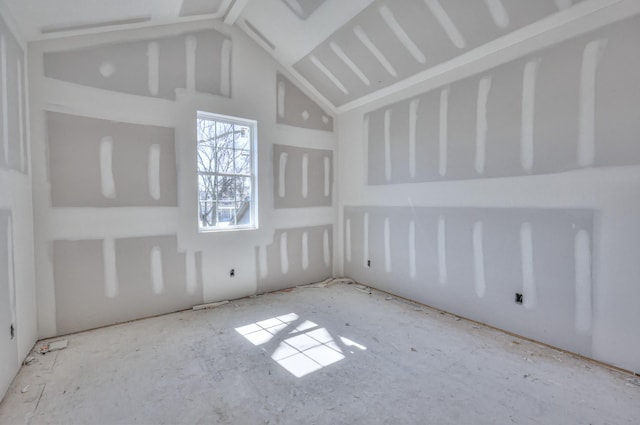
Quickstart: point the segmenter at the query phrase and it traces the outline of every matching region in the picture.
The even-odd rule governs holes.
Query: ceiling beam
[[[228,25],[234,25],[237,20],[249,2],[249,0],[235,0],[229,9],[224,18],[224,23]]]

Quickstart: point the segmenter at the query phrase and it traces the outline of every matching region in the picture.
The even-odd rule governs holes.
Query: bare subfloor
[[[640,389],[637,379],[548,348],[380,293],[364,294],[351,285],[336,285],[320,289],[298,289],[236,301],[212,310],[183,312],[68,336],[69,348],[45,355],[35,354],[36,360],[22,369],[0,407],[0,424],[8,424],[296,424],[637,424],[640,417]]]

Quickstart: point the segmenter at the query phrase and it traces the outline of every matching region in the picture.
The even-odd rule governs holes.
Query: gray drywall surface
[[[640,35],[640,18],[636,17],[601,29],[495,68],[481,74],[373,111],[365,115],[364,122],[368,136],[368,181],[372,185],[556,173],[579,168],[640,164],[640,146],[637,142],[640,131],[640,110],[637,106],[640,90],[640,47],[636,41]]]
[[[327,1],[325,0],[282,0],[296,16],[303,20],[307,19],[321,6]]]
[[[265,293],[295,286],[318,282],[322,281],[332,276],[333,241],[333,225],[304,228],[280,229],[275,232],[273,243],[265,247],[257,247],[256,252],[258,275],[258,293]]]
[[[446,61],[456,56],[557,12],[559,8],[553,0],[528,1],[522,0],[495,2],[456,0],[406,0],[399,2],[376,0],[359,14],[298,62],[294,66],[308,81],[335,105],[340,106]],[[493,6],[497,3],[502,4],[499,11]]]
[[[26,106],[26,87],[24,75],[25,67],[25,59],[23,50],[3,20],[0,18],[0,57],[2,65],[0,72],[1,81],[0,88],[0,167],[7,168],[27,173],[28,167],[27,155]]]
[[[189,16],[209,14],[213,14],[219,11],[221,5],[224,0],[182,0],[182,6],[180,12],[180,16]]]
[[[593,230],[593,212],[588,210],[479,208],[376,207],[345,207],[345,274],[359,282],[484,323],[585,355],[591,355],[592,308],[591,249]],[[524,294],[524,304],[515,304],[515,293]]]
[[[44,76],[86,86],[135,95],[175,99],[175,90],[181,88],[230,97],[231,41],[221,33],[212,30],[190,33],[180,36],[129,42],[67,51],[49,52],[44,54]],[[196,86],[190,87],[190,81],[194,81]]]
[[[274,190],[274,208],[298,208],[324,206],[332,206],[333,168],[333,152],[329,150],[310,149],[281,145],[274,145],[273,150]]]
[[[276,79],[277,89],[276,122],[293,126],[305,128],[329,131],[333,131],[333,118],[329,115],[312,99],[305,94],[288,79],[280,73],[277,73]]]
[[[47,116],[49,152],[49,163],[52,203],[53,207],[111,207],[134,206],[177,206],[177,181],[174,139],[175,131],[171,128],[123,123],[50,112]]]
[[[4,395],[18,368],[18,348],[16,334],[10,336],[10,326],[14,325],[14,333],[17,329],[17,323],[15,323],[12,312],[15,312],[15,286],[13,268],[13,241],[10,234],[11,213],[7,210],[0,210],[0,338],[2,338],[0,345],[0,399]]]
[[[58,334],[64,334],[190,308],[202,303],[202,267],[200,254],[194,256],[196,275],[195,283],[191,288],[187,287],[187,263],[185,254],[178,252],[176,236],[149,237],[116,239],[110,249],[110,243],[102,240],[53,241],[53,260],[56,300],[56,322]]]

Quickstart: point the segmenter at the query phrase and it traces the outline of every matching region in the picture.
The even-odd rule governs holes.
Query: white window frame
[[[198,111],[196,123],[196,150],[194,159],[197,179],[196,204],[196,212],[197,224],[199,233],[204,233],[234,231],[258,229],[258,195],[257,180],[258,172],[257,121],[253,120],[202,111]],[[215,121],[244,126],[250,128],[250,153],[251,173],[250,177],[251,185],[250,214],[249,224],[233,224],[221,226],[202,226],[200,214],[201,203],[200,194],[200,175],[205,174],[198,169],[198,139],[198,121],[205,120]],[[224,174],[220,173],[217,175],[247,177],[246,175],[234,174]],[[209,175],[216,175],[215,172]]]

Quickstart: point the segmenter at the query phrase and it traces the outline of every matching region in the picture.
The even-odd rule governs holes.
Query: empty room
[[[640,420],[640,0],[0,0],[0,424],[369,424],[637,424]]]

